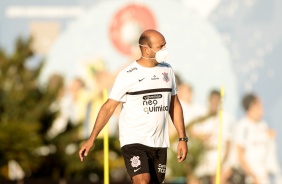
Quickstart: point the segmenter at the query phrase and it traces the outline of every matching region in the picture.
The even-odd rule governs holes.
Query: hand
[[[179,163],[183,162],[186,158],[187,152],[188,154],[188,149],[187,142],[183,141],[179,141],[178,146],[177,155],[178,161]]]
[[[87,156],[89,151],[93,146],[93,141],[89,140],[87,140],[82,146],[80,150],[79,151],[79,156],[81,161],[83,161],[85,156]]]

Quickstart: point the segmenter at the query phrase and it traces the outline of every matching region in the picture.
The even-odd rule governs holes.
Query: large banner
[[[227,96],[225,106],[228,111],[235,112],[238,105],[238,99],[237,86],[235,74],[232,68],[232,59],[228,50],[222,41],[222,38],[216,27],[208,20],[190,11],[182,2],[169,0],[159,1],[138,1],[122,0],[120,1],[103,1],[90,8],[81,16],[72,22],[59,38],[51,50],[48,56],[48,62],[46,66],[44,76],[54,72],[64,73],[68,79],[77,75],[85,76],[85,63],[89,61],[103,60],[110,71],[114,72],[136,59],[140,57],[139,49],[137,42],[141,32],[147,29],[156,29],[163,33],[166,38],[169,51],[169,58],[168,62],[172,65],[176,73],[180,75],[183,80],[192,84],[195,91],[195,101],[206,105],[208,92],[214,88],[219,88],[225,85]]]

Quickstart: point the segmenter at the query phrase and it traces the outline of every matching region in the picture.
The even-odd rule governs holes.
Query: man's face
[[[256,99],[252,105],[251,105],[250,109],[252,113],[255,117],[257,120],[261,120],[263,115],[263,105],[260,99]]]
[[[178,94],[179,98],[180,98],[184,101],[188,103],[192,102],[192,92],[189,86],[185,84],[181,84],[180,86],[179,84],[178,90]]]
[[[220,96],[218,95],[212,95],[209,100],[209,109],[211,113],[215,113],[219,110],[220,104]]]
[[[71,90],[73,91],[77,91],[81,89],[83,85],[81,81],[79,80],[74,80],[71,85]]]
[[[150,57],[153,58],[155,57],[157,51],[161,50],[161,49],[165,48],[166,43],[165,39],[162,35],[156,34],[154,36],[150,38],[151,44],[151,48],[149,48],[150,50]]]

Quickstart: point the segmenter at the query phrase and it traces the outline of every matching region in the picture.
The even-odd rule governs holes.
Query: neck
[[[247,117],[250,119],[255,122],[259,122],[261,119],[257,117],[257,116],[252,113],[247,113]]]
[[[142,58],[152,60],[150,59],[154,59],[156,58],[152,58],[141,56]]]
[[[154,67],[159,64],[158,63],[155,59],[151,58],[148,58],[141,56],[141,58],[135,61],[137,62],[137,63],[144,67]]]

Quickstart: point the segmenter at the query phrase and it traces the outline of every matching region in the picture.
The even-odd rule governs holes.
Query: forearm
[[[186,133],[185,130],[183,122],[182,124],[181,121],[174,121],[175,123],[174,124],[179,136],[179,137],[184,138],[182,137],[186,137]]]
[[[105,103],[101,108],[96,119],[95,123],[90,136],[89,139],[90,140],[94,142],[98,135],[107,123],[112,115],[115,109],[116,108],[109,105],[110,104]]]
[[[243,169],[246,174],[252,176],[253,174],[253,173],[250,168],[248,164],[245,159],[246,158],[243,158],[239,159],[241,163]]]
[[[244,151],[243,148],[242,148],[238,146],[237,148],[238,156],[239,161],[242,167],[242,168],[246,174],[246,175],[253,176],[253,173],[250,167],[249,166],[249,165],[246,160],[244,155]]]
[[[176,97],[174,104],[173,102],[173,106],[171,106],[170,111],[170,115],[173,123],[178,133],[179,137],[186,137],[185,125],[184,124],[183,113],[182,108],[180,104],[180,103]]]
[[[230,141],[227,141],[225,144],[226,148],[224,152],[223,159],[222,160],[222,164],[224,164],[227,160],[230,153]]]

